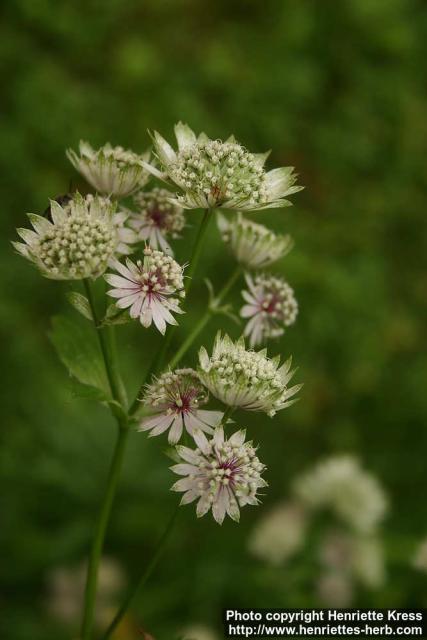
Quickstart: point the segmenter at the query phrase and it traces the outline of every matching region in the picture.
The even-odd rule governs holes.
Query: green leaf
[[[57,316],[52,319],[52,327],[49,336],[57,352],[59,357],[70,373],[80,383],[90,388],[84,395],[99,398],[100,391],[104,399],[110,399],[109,387],[100,351],[93,330],[81,323],[62,316]],[[95,394],[93,389],[97,390]]]
[[[67,293],[67,297],[71,305],[80,313],[89,320],[93,321],[94,320],[88,299],[83,295],[77,292],[72,291]]]
[[[101,326],[109,326],[114,325],[125,324],[132,321],[127,310],[120,309],[113,303],[108,306],[104,319],[101,324]]]

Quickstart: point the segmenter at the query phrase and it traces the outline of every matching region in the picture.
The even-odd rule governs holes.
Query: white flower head
[[[63,207],[52,199],[50,203],[50,219],[34,214],[27,214],[34,230],[23,228],[16,230],[25,243],[17,242],[13,243],[17,251],[35,264],[47,278],[62,280],[74,280],[88,278],[96,278],[103,274],[114,255],[123,253],[125,241],[129,241],[133,231],[121,229],[118,222],[114,204],[107,199],[92,196],[84,198],[77,192]]]
[[[198,136],[185,124],[179,123],[174,127],[178,148],[176,152],[158,132],[153,132],[154,153],[160,164],[161,170],[146,165],[154,175],[175,185],[181,190],[182,194],[177,196],[177,202],[186,209],[203,208],[218,208],[253,211],[286,206],[292,204],[285,198],[303,188],[294,184],[297,178],[292,167],[279,168],[266,172],[263,166],[269,154],[252,154],[237,142],[232,135],[225,142],[210,139],[203,133]]]
[[[246,218],[240,212],[235,216],[228,218],[217,212],[217,224],[224,243],[229,246],[237,261],[244,266],[251,269],[258,269],[265,268],[288,254],[293,246],[293,241],[290,235],[277,234],[263,225],[254,222]]]
[[[208,402],[208,393],[201,383],[194,369],[178,369],[174,371],[167,371],[147,386],[143,399],[144,407],[150,411],[151,415],[143,419],[139,426],[140,431],[150,431],[150,436],[157,436],[169,429],[168,439],[170,444],[174,445],[179,441],[184,429],[192,436],[195,430],[199,429],[211,435],[215,429],[211,428],[218,425],[224,413],[217,411],[208,411],[200,408]]]
[[[295,298],[293,290],[284,279],[264,274],[260,274],[253,279],[250,275],[246,274],[246,280],[249,290],[242,291],[242,295],[247,304],[243,306],[240,312],[241,317],[249,319],[244,331],[244,335],[249,337],[249,343],[251,347],[257,346],[267,339],[281,336],[284,332],[284,328],[290,326],[295,322],[298,312],[298,304]]]
[[[414,567],[419,570],[427,573],[427,538],[423,539],[417,547],[413,559],[412,563]]]
[[[376,478],[362,468],[358,460],[352,456],[340,455],[326,459],[298,478],[294,487],[297,497],[308,507],[313,509],[328,508],[340,519],[350,527],[358,532],[367,534],[373,531],[383,519],[387,510],[387,500],[383,489]]]
[[[319,557],[321,564],[329,570],[345,574],[351,579],[360,583],[367,588],[374,589],[379,588],[384,582],[385,574],[383,545],[377,536],[356,534],[333,529],[327,532],[321,543],[319,551]]]
[[[198,373],[201,381],[213,395],[227,405],[253,411],[262,411],[271,417],[278,411],[290,406],[296,401],[291,398],[298,392],[302,385],[298,385],[288,388],[288,384],[294,373],[291,369],[291,357],[279,368],[280,357],[268,358],[265,349],[259,352],[246,350],[243,337],[234,343],[228,335],[222,336],[220,332],[216,336],[212,355],[209,356],[204,346],[199,350],[199,366]]]
[[[265,468],[256,455],[256,451],[251,442],[245,442],[245,431],[241,430],[233,434],[229,439],[225,439],[223,428],[218,426],[210,442],[201,430],[194,431],[194,438],[198,448],[194,450],[183,446],[178,446],[177,451],[184,462],[171,467],[172,471],[184,477],[173,485],[172,490],[184,493],[180,504],[188,504],[198,499],[197,516],[201,517],[211,509],[214,519],[221,525],[227,513],[233,520],[238,521],[240,516],[239,506],[260,504],[257,495],[259,489],[268,486],[261,476]]]
[[[84,141],[80,141],[79,148],[80,155],[70,148],[66,153],[68,158],[79,173],[101,194],[118,198],[124,197],[145,185],[149,178],[149,174],[144,165],[149,159],[150,155],[148,151],[141,155],[135,153],[120,146],[113,147],[108,143],[96,150],[92,148],[90,144]]]
[[[144,261],[139,261],[135,264],[127,257],[125,266],[115,259],[113,266],[118,274],[109,273],[105,275],[105,280],[115,288],[108,291],[108,295],[117,299],[116,304],[118,308],[123,309],[129,308],[131,318],[138,318],[144,327],[149,327],[153,322],[159,331],[164,335],[167,323],[178,324],[171,313],[183,313],[179,306],[181,298],[185,297],[183,277],[183,268],[169,256],[160,251],[153,250],[148,246],[144,251]]]
[[[167,241],[167,237],[177,238],[185,225],[184,209],[177,204],[170,201],[173,196],[172,192],[161,188],[156,187],[149,191],[138,191],[133,197],[134,202],[137,207],[138,211],[132,214],[131,225],[137,232],[140,239],[148,242],[152,248],[161,249],[166,253],[173,255],[172,250]]]
[[[306,514],[299,504],[286,502],[277,505],[263,516],[256,525],[249,540],[249,550],[255,556],[274,566],[278,566],[285,562],[301,548],[305,540],[307,521]]]

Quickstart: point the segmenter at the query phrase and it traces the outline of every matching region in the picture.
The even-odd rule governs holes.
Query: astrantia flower
[[[387,510],[387,499],[381,486],[376,478],[361,468],[359,461],[355,458],[343,455],[332,457],[319,463],[310,471],[301,476],[295,483],[295,491],[297,496],[307,506],[313,508],[330,508],[335,514],[339,518],[352,528],[363,533],[369,533],[376,527],[383,518]]]
[[[201,382],[206,386],[213,395],[227,405],[253,411],[263,411],[272,417],[278,411],[289,406],[296,401],[289,399],[296,394],[301,387],[299,384],[288,389],[287,385],[295,372],[290,370],[291,364],[291,358],[279,368],[280,356],[273,359],[268,358],[265,350],[258,352],[246,350],[243,338],[235,343],[226,335],[222,337],[218,332],[211,357],[203,346],[199,352],[199,361],[200,365],[198,371]]]
[[[172,490],[185,492],[180,504],[189,504],[198,498],[197,517],[205,515],[211,508],[215,520],[221,525],[227,513],[233,520],[238,521],[240,516],[239,506],[259,504],[257,493],[260,488],[267,486],[261,475],[265,468],[256,455],[256,451],[251,442],[245,442],[245,431],[241,430],[233,434],[229,439],[225,439],[223,428],[219,426],[209,442],[202,431],[194,431],[194,438],[199,448],[193,450],[183,446],[178,446],[177,451],[184,462],[171,467],[172,471],[184,477],[173,485]]]
[[[292,288],[283,279],[268,275],[259,275],[254,278],[247,274],[246,281],[249,289],[241,292],[247,304],[243,306],[240,312],[241,317],[250,318],[244,330],[244,335],[249,336],[249,341],[251,348],[261,343],[267,338],[278,337],[284,333],[284,327],[290,326],[295,322],[298,311],[298,305]]]
[[[222,236],[223,241],[230,247],[237,261],[244,266],[248,268],[255,269],[264,268],[285,256],[293,248],[293,241],[289,235],[282,235],[276,234],[266,227],[245,218],[239,213],[234,217],[228,219],[224,216],[218,213],[217,216],[217,224]]]
[[[132,253],[132,249],[130,246],[138,241],[138,236],[132,229],[125,225],[129,223],[129,212],[121,210],[113,214],[113,222],[115,229],[118,243],[115,249],[115,255],[128,255]],[[86,203],[89,205],[97,198],[101,206],[112,206],[111,200],[107,197],[95,196],[91,194],[87,194],[84,198]],[[67,205],[62,207],[67,211]]]
[[[125,266],[116,260],[113,266],[120,275],[110,273],[105,275],[106,281],[115,288],[107,292],[112,297],[117,299],[116,304],[118,308],[124,309],[128,308],[131,318],[139,318],[141,323],[145,327],[149,327],[153,321],[159,331],[164,334],[166,330],[166,324],[178,324],[171,313],[183,313],[179,306],[180,298],[185,297],[183,277],[183,268],[169,256],[160,251],[155,251],[148,247],[144,251],[144,262],[139,261],[135,264],[128,258]]]
[[[175,371],[168,371],[164,373],[146,388],[143,400],[144,406],[153,414],[142,420],[139,430],[144,431],[150,430],[150,436],[159,435],[169,429],[168,441],[172,444],[176,444],[181,437],[184,428],[192,437],[195,430],[199,429],[207,433],[213,434],[213,427],[220,423],[223,413],[216,411],[209,411],[200,409],[208,400],[207,390],[202,386],[196,373],[193,369],[179,369]]]
[[[149,160],[149,152],[139,155],[130,150],[126,150],[119,146],[113,147],[108,143],[96,151],[90,144],[80,140],[79,149],[80,156],[72,149],[67,150],[67,156],[73,165],[99,193],[120,198],[128,195],[136,189],[141,187],[148,181],[149,175],[143,164]]]
[[[109,262],[116,253],[121,253],[123,248],[123,238],[115,220],[115,206],[108,200],[96,197],[87,200],[77,193],[64,207],[52,200],[50,204],[50,213],[51,221],[35,214],[27,214],[34,229],[17,229],[18,233],[26,243],[13,243],[18,252],[35,264],[47,278],[62,280],[72,280],[97,277],[104,273]]]
[[[167,237],[178,238],[180,233],[185,225],[185,219],[182,207],[169,201],[174,196],[170,191],[156,187],[151,191],[146,192],[140,191],[135,194],[133,199],[138,209],[137,213],[132,214],[131,226],[138,232],[139,238],[148,242],[155,249],[160,248],[167,253],[174,255],[166,239]]]
[[[203,133],[198,136],[186,125],[179,123],[174,127],[179,150],[175,151],[157,131],[153,133],[154,152],[160,162],[161,170],[147,166],[153,174],[176,185],[183,193],[177,196],[177,202],[187,209],[222,207],[226,209],[255,210],[286,206],[291,204],[285,197],[298,191],[303,187],[295,186],[296,178],[292,167],[279,168],[266,172],[263,166],[269,153],[259,154],[252,154],[234,140],[233,135],[224,142],[210,139]]]

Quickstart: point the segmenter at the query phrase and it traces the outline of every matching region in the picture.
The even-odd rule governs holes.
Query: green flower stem
[[[81,640],[89,640],[92,636],[95,603],[98,577],[98,569],[107,527],[116,490],[121,470],[125,448],[129,432],[129,428],[119,429],[116,443],[108,475],[106,490],[102,502],[101,509],[99,513],[89,559],[85,592],[84,599],[84,609],[81,630]]]
[[[107,640],[117,627],[137,593],[145,585],[156,566],[163,552],[174,526],[179,510],[179,503],[173,513],[165,529],[158,542],[151,560],[145,570],[135,584],[129,591],[117,613],[105,632],[102,636],[101,640]]]
[[[189,263],[187,274],[185,290],[187,297],[190,290],[194,273],[200,257],[203,246],[203,241],[205,237],[213,211],[212,209],[206,209],[199,227]],[[176,325],[170,328],[159,352],[154,358],[136,397],[129,410],[129,415],[132,416],[137,410],[139,406],[139,399],[142,394],[146,382],[154,374],[162,368],[175,332],[177,327]]]
[[[100,320],[97,311],[91,285],[89,279],[84,279],[83,281],[87,297],[91,310],[93,319],[97,334],[104,362],[106,372],[113,399],[121,405],[124,410],[127,405],[126,396],[117,365],[117,361],[115,357],[115,352],[112,331],[107,331],[114,327],[104,328],[100,327]]]
[[[114,336],[112,328],[101,328],[92,290],[89,280],[84,280],[84,284],[98,338],[113,399],[119,406],[110,405],[111,410],[117,420],[119,428],[115,447],[108,474],[106,490],[102,500],[90,553],[87,574],[84,602],[83,617],[81,629],[81,640],[90,640],[92,634],[98,575],[98,569],[107,528],[122,466],[124,453],[129,431],[128,420],[126,414],[127,399],[125,389],[118,368]]]
[[[175,354],[169,362],[168,366],[173,369],[181,360],[206,325],[217,311],[218,306],[226,296],[242,272],[240,264],[234,271],[229,279],[207,309],[204,314]]]

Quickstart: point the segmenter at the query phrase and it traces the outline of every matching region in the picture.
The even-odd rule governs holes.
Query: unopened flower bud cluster
[[[144,397],[144,402],[151,407],[157,407],[160,405],[167,405],[166,412],[171,413],[174,409],[191,410],[195,409],[207,403],[208,398],[208,394],[206,390],[202,385],[196,372],[193,369],[187,368],[173,371],[167,371],[158,377],[155,381],[148,385]]]

